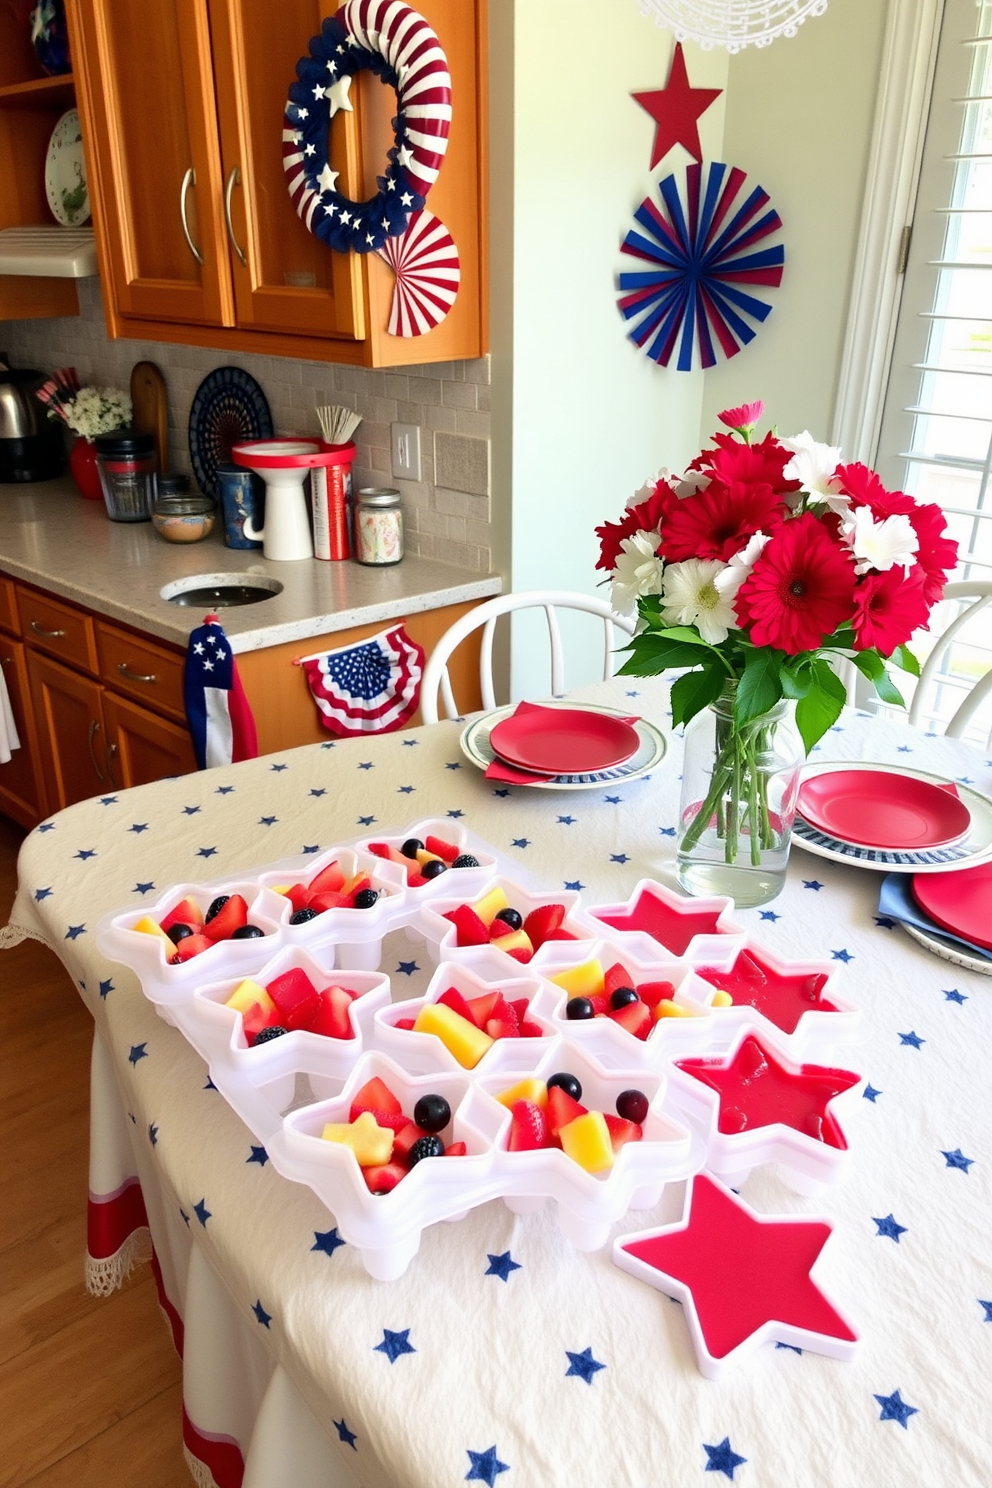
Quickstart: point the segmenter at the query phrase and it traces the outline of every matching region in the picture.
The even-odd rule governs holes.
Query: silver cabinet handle
[[[29,623],[31,628],[37,635],[48,638],[64,638],[67,632],[63,629],[48,630],[39,625],[38,622],[32,619]]]
[[[117,789],[118,784],[114,777],[113,768],[113,759],[118,751],[118,747],[116,743],[108,742],[106,753],[106,766],[110,784]]]
[[[246,266],[247,261],[245,252],[237,242],[234,233],[231,215],[231,200],[234,186],[240,184],[240,168],[236,165],[232,170],[227,180],[224,199],[226,224],[229,240],[242,266]]]
[[[90,719],[88,735],[88,745],[91,762],[99,782],[103,782],[105,778],[98,765],[94,749],[94,741],[96,733],[100,730],[100,724],[96,719]]]
[[[150,684],[156,683],[158,679],[156,674],[139,674],[130,670],[124,662],[118,664],[117,668],[120,675],[129,681]]]
[[[186,206],[188,189],[191,185],[195,187],[195,172],[193,167],[189,167],[185,173],[181,184],[180,201],[180,211],[182,228],[185,239],[191,253],[197,262],[202,266],[204,261],[202,254],[192,238],[188,223]]]

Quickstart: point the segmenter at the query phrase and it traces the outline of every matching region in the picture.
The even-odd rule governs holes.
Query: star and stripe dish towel
[[[198,768],[202,769],[225,765],[257,757],[258,751],[255,721],[241,682],[230,646],[216,614],[208,614],[190,636],[184,671],[184,703]]]
[[[418,707],[425,652],[421,647],[407,635],[401,623],[358,644],[300,659],[296,664],[303,666],[323,727],[340,738],[398,730],[411,718]]]

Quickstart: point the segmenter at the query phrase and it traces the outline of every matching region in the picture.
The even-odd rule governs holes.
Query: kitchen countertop
[[[499,594],[502,586],[498,576],[473,572],[411,554],[392,567],[364,567],[352,561],[329,562],[312,559],[282,563],[265,560],[261,551],[226,548],[220,523],[208,539],[190,545],[170,544],[160,537],[150,522],[120,523],[108,520],[103,504],[82,499],[69,478],[26,485],[0,484],[0,571],[183,648],[192,629],[202,622],[203,609],[170,604],[159,592],[167,584],[198,574],[214,582],[219,575],[260,575],[280,581],[283,592],[258,603],[223,609],[222,622],[233,652],[242,653]]]

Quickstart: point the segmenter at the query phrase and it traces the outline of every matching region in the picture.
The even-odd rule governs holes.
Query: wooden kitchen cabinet
[[[112,788],[126,788],[171,776],[189,773],[197,767],[188,729],[155,714],[105,689],[102,700],[107,739],[106,766]]]
[[[318,360],[384,366],[477,357],[485,352],[485,156],[483,63],[487,0],[420,0],[420,8],[442,39],[452,75],[455,117],[445,161],[427,204],[449,227],[460,251],[462,278],[458,301],[445,321],[424,338],[389,337],[386,330],[394,283],[392,272],[376,255],[336,254],[304,228],[290,200],[282,164],[282,116],[296,64],[335,0],[281,0],[277,6],[248,0],[76,0],[67,3],[110,335],[154,339]],[[395,94],[370,73],[361,73],[353,85],[354,112],[340,111],[331,123],[331,156],[344,193],[361,200],[373,194],[391,144]]]
[[[97,682],[74,671],[38,652],[30,658],[31,691],[45,778],[48,814],[109,789],[106,762],[106,735],[101,704],[102,689]]]
[[[10,761],[0,764],[0,810],[24,826],[33,826],[44,814],[44,788],[27,669],[26,649],[22,643],[0,629],[0,660],[21,748],[12,751]]]
[[[0,4],[0,228],[53,224],[45,193],[44,166],[50,135],[60,115],[75,104],[73,76],[45,77],[31,46],[27,5]],[[0,274],[0,320],[79,315],[79,304],[74,280]]]

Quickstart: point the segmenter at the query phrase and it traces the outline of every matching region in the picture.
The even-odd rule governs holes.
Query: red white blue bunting
[[[391,731],[402,727],[414,713],[418,705],[424,658],[423,648],[411,640],[399,624],[359,644],[301,660],[313,698],[319,710],[323,726],[333,734],[343,737]]]
[[[684,206],[673,174],[659,183],[660,207],[647,197],[634,215],[642,231],[628,232],[621,251],[655,265],[646,271],[621,273],[619,280],[621,313],[633,326],[628,336],[655,361],[667,367],[678,348],[677,370],[692,370],[694,345],[698,346],[698,364],[707,369],[718,360],[713,340],[728,359],[754,338],[753,322],[764,322],[772,307],[741,286],[776,286],[781,282],[784,260],[783,246],[755,247],[783,225],[763,187],[746,188],[747,173],[720,163],[692,164],[687,168]]]

